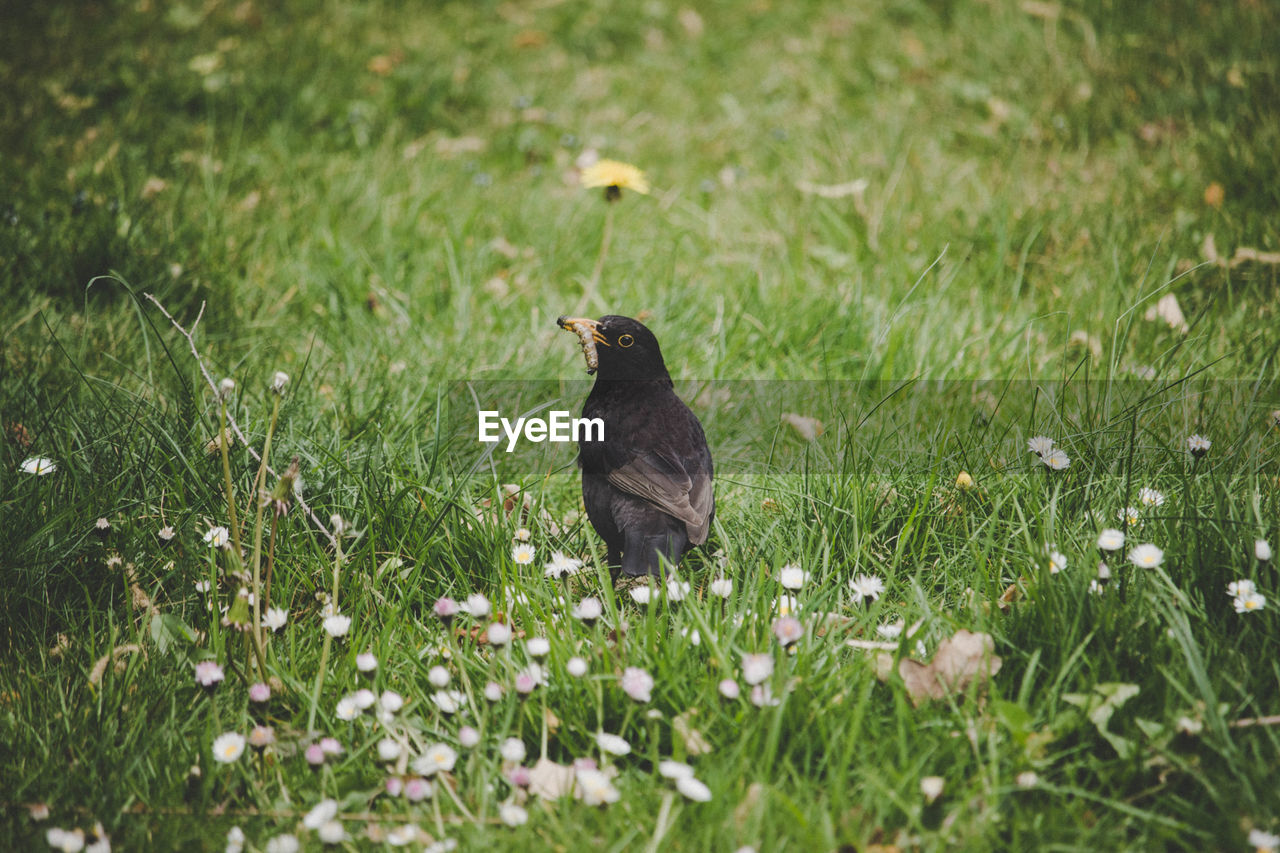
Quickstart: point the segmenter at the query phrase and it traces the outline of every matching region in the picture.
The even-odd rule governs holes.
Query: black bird
[[[606,544],[611,572],[634,576],[661,575],[663,558],[673,571],[684,553],[693,547],[705,543],[714,514],[713,469],[711,455],[699,420],[676,394],[654,334],[637,320],[612,314],[598,319],[559,317],[558,326],[579,335],[589,372],[597,376],[583,409],[583,418],[603,420],[603,439],[579,441],[584,503],[590,522]]]

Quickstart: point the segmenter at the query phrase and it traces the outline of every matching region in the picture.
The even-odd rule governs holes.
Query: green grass
[[[233,825],[258,849],[284,831],[320,846],[300,818],[325,796],[339,800],[357,849],[404,822],[469,847],[651,849],[1228,849],[1280,824],[1278,729],[1238,721],[1280,713],[1276,564],[1253,559],[1255,538],[1280,544],[1276,264],[1214,264],[1204,249],[1280,251],[1280,64],[1272,44],[1280,19],[1271,4],[814,3],[608,4],[36,4],[4,11],[0,49],[0,422],[0,847],[41,849],[45,828],[103,825],[118,849],[222,849]],[[548,445],[488,455],[474,437],[476,400],[513,415],[556,399],[576,410],[587,388],[575,345],[553,319],[579,309],[646,316],[683,393],[704,421],[717,461],[717,517],[709,548],[687,559],[688,599],[637,606],[599,571],[600,546],[580,510],[572,449]],[[267,709],[249,705],[246,646],[211,618],[194,584],[230,562],[201,538],[228,518],[214,397],[185,341],[144,295],[150,293],[190,328],[213,377],[238,381],[229,408],[256,449],[267,437],[273,371],[290,373],[270,460],[279,471],[296,455],[315,516],[349,518],[338,596],[352,633],[331,643],[313,734],[306,731],[324,645],[320,596],[333,589],[334,551],[297,506],[278,523],[273,594],[291,619],[267,644],[267,669],[280,685]],[[627,738],[612,806],[531,800],[527,825],[501,826],[497,808],[511,796],[497,747],[508,736],[557,762],[595,755],[599,728]],[[891,655],[928,661],[957,629],[989,633],[1003,665],[988,683],[915,707],[901,679],[878,680],[874,652],[848,646],[898,618],[921,629]],[[482,592],[528,637],[548,637],[550,682],[526,698],[480,699],[486,680],[508,684],[527,661],[524,646],[444,657],[435,599]],[[459,751],[454,791],[416,805],[387,795],[377,744],[390,730],[413,745],[453,744],[463,722],[481,731],[481,745]],[[618,202],[599,295],[584,297],[605,224],[605,201],[577,185],[574,164],[588,150],[640,165],[655,191]],[[1096,594],[1097,535],[1148,486],[1166,495],[1128,536],[1164,549],[1158,572],[1112,557],[1113,582]],[[794,562],[811,574],[798,595],[805,636],[789,656],[770,635],[780,567]],[[575,620],[540,567],[555,549],[587,560],[568,597],[600,596],[607,615],[593,628]],[[774,653],[773,707],[721,698],[716,685],[757,651]],[[370,713],[342,722],[336,702],[364,685],[407,698],[389,730]],[[212,760],[214,737],[272,724],[279,744],[226,767]],[[237,508],[251,537],[256,462],[241,444],[229,453]],[[440,713],[426,673],[442,660],[473,700],[463,716]],[[671,755],[692,762],[713,799],[688,802],[654,768]],[[1072,464],[1052,473],[1024,448],[1038,433],[1055,437]],[[625,666],[644,667],[656,680],[650,703],[629,700],[618,684]],[[1260,612],[1236,614],[1225,588],[1251,578],[1269,601]],[[302,753],[318,736],[336,736],[346,751],[313,770]],[[228,677],[211,695],[194,684],[192,663],[216,658]],[[859,573],[883,578],[884,596],[855,605],[846,582]],[[1187,330],[1145,316],[1166,293],[1177,297]],[[516,527],[529,527],[538,558],[521,568],[510,558]],[[781,419],[788,412],[820,419],[825,431],[809,443]],[[1101,698],[1118,683],[1138,689],[1107,718]],[[810,188],[858,181],[865,190],[828,199]],[[140,648],[90,680],[101,658],[130,643]],[[49,477],[19,472],[31,455],[57,461]],[[679,714],[711,748],[690,757]],[[519,485],[523,510],[500,513],[505,484]],[[728,602],[708,592],[721,571],[735,583]],[[1204,459],[1186,453],[1190,433],[1213,439]],[[131,607],[128,572],[156,609]],[[929,775],[946,780],[932,804],[919,789]],[[590,661],[585,679],[564,674],[571,655]],[[381,662],[372,678],[354,665],[363,650]],[[1066,571],[1048,572],[1049,546],[1066,556]]]

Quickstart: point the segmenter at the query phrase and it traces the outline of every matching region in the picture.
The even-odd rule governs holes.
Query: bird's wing
[[[685,522],[690,541],[698,545],[706,541],[714,502],[711,478],[706,471],[697,471],[691,476],[679,462],[657,453],[650,452],[637,455],[626,464],[609,472],[608,481],[621,490],[649,501],[670,515]]]

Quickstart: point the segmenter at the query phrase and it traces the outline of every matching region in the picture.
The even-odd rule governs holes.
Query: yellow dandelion
[[[649,194],[650,188],[647,180],[641,170],[630,164],[613,160],[603,159],[582,170],[581,185],[587,188],[605,188],[605,198],[611,202],[620,199],[622,189],[628,189],[643,194]]]

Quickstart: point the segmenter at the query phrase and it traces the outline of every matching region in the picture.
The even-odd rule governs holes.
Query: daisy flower
[[[1249,844],[1259,853],[1275,853],[1280,847],[1280,835],[1268,832],[1255,828],[1250,831],[1247,839]]]
[[[1117,519],[1123,522],[1126,526],[1131,527],[1136,526],[1140,519],[1140,512],[1137,507],[1128,506],[1117,512]]]
[[[719,577],[709,583],[709,589],[710,593],[719,597],[727,599],[732,593],[732,589],[733,585],[730,579]]]
[[[447,669],[440,665],[435,665],[430,668],[428,672],[428,682],[434,687],[439,688],[443,688],[448,686],[451,677]]]
[[[1122,548],[1125,540],[1125,534],[1120,530],[1112,528],[1106,528],[1101,531],[1097,540],[1097,546],[1100,550],[1109,552],[1118,550]]]
[[[528,820],[528,813],[526,809],[516,803],[510,802],[502,804],[499,809],[499,817],[504,824],[509,827],[517,827],[525,824]]]
[[[354,697],[350,696],[345,696],[338,700],[335,707],[335,715],[339,720],[348,721],[355,719],[360,714],[360,709]]]
[[[643,586],[632,587],[629,591],[629,595],[637,604],[648,605],[652,600],[653,590],[652,586],[647,585]]]
[[[492,609],[489,599],[481,593],[473,593],[467,597],[464,605],[460,608],[475,618],[480,619],[487,617]]]
[[[527,755],[527,750],[524,743],[520,738],[510,737],[504,740],[499,748],[499,753],[503,760],[512,763],[517,764],[523,761]]]
[[[691,590],[691,584],[686,581],[680,581],[679,579],[672,577],[667,582],[666,588],[668,601],[677,602],[684,600]]]
[[[905,627],[905,621],[900,619],[895,622],[878,625],[876,629],[877,634],[887,639],[895,639],[900,636]]]
[[[804,636],[804,630],[800,621],[794,617],[787,616],[778,618],[773,622],[772,629],[775,636],[783,646],[789,646],[799,641]]]
[[[871,600],[877,600],[884,590],[884,583],[879,577],[872,575],[859,574],[849,581],[849,586],[851,590],[855,604],[861,604],[864,599]]]
[[[274,632],[285,626],[288,620],[288,610],[277,607],[267,609],[262,618],[262,622],[263,626]]]
[[[1234,597],[1243,597],[1256,592],[1256,586],[1252,580],[1245,579],[1237,581],[1232,581],[1227,588],[1227,595]]]
[[[943,792],[945,781],[942,777],[936,776],[926,776],[921,779],[920,784],[920,788],[921,792],[929,803],[934,802]]]
[[[623,756],[631,753],[631,747],[628,741],[617,735],[601,731],[596,733],[596,742],[598,747],[604,752],[617,756]]]
[[[1156,568],[1162,564],[1164,555],[1162,550],[1156,545],[1148,543],[1135,546],[1129,553],[1128,558],[1137,568]]]
[[[669,759],[659,761],[658,768],[659,774],[665,778],[673,780],[683,778],[694,776],[694,770],[689,764]]]
[[[1211,446],[1211,441],[1202,435],[1194,434],[1187,438],[1188,451],[1195,457],[1198,458],[1206,454],[1209,450]]]
[[[370,652],[365,652],[357,655],[355,661],[357,669],[361,672],[366,673],[374,672],[378,666],[378,661],[375,655]]]
[[[398,693],[389,689],[383,691],[379,698],[379,707],[384,711],[393,714],[399,711],[404,706],[404,698]]]
[[[718,685],[718,691],[725,699],[732,700],[739,698],[741,691],[740,685],[733,679],[726,678],[720,681]]]
[[[576,771],[576,781],[575,792],[585,805],[592,806],[601,805],[616,802],[620,797],[620,793],[612,784],[608,776],[599,770],[582,768]]]
[[[552,551],[551,560],[544,565],[545,577],[552,579],[556,579],[577,574],[583,565],[583,561],[566,555],[560,551]]]
[[[458,729],[458,739],[461,746],[465,748],[473,748],[479,744],[481,740],[481,735],[479,731],[473,727],[464,725]]]
[[[283,834],[271,838],[265,845],[265,853],[297,853],[301,848],[300,843],[296,836],[289,834]]]
[[[776,599],[773,609],[779,616],[788,616],[799,610],[799,602],[794,596],[783,594]]]
[[[570,658],[566,664],[566,670],[568,674],[576,678],[580,678],[586,674],[588,670],[588,662],[583,658],[574,656]]]
[[[1267,541],[1263,539],[1259,539],[1255,541],[1254,550],[1255,558],[1260,562],[1266,562],[1272,558],[1272,551],[1271,547]]]
[[[324,631],[330,636],[335,638],[339,638],[347,634],[351,625],[351,617],[336,613],[325,617],[323,624]]]
[[[461,691],[453,690],[438,690],[430,696],[432,700],[442,713],[451,714],[458,712],[465,705],[465,695]]]
[[[1067,564],[1067,558],[1060,552],[1051,547],[1048,556],[1050,573],[1055,574],[1066,568]]]
[[[1054,439],[1044,436],[1035,436],[1027,440],[1028,451],[1043,457],[1054,449]]]
[[[1070,466],[1070,457],[1061,449],[1056,447],[1041,456],[1041,460],[1049,469],[1057,471],[1064,470]]]
[[[212,750],[214,759],[220,763],[232,763],[238,760],[244,752],[246,744],[246,737],[236,732],[227,732],[220,735],[213,741]]]
[[[526,643],[526,650],[529,655],[536,658],[545,657],[550,651],[550,643],[546,638],[540,637],[530,638]]]
[[[501,622],[496,622],[489,625],[486,631],[488,641],[491,645],[498,646],[502,646],[509,642],[512,636],[512,632],[510,628]]]
[[[756,654],[748,653],[742,655],[742,670],[743,680],[749,685],[757,685],[769,678],[772,674],[774,669],[774,660],[770,654]]]
[[[433,605],[433,610],[436,616],[447,625],[456,615],[459,612],[460,608],[457,602],[451,598],[447,597],[439,597]]]
[[[216,661],[206,660],[195,664],[195,681],[205,688],[212,688],[224,680],[224,671]]]
[[[1147,487],[1143,487],[1139,489],[1138,497],[1139,503],[1144,507],[1159,507],[1165,502],[1165,498],[1164,494],[1155,489]]]
[[[1234,601],[1234,607],[1237,613],[1242,613],[1260,610],[1264,608],[1266,601],[1265,597],[1261,594],[1255,591],[1247,594],[1236,597]]]
[[[531,531],[527,528],[521,527],[516,529],[513,535],[513,539],[518,542],[529,542],[531,538]]]
[[[204,542],[216,548],[228,548],[230,540],[228,529],[224,526],[212,526],[203,536]]]
[[[675,784],[678,791],[688,799],[697,802],[708,802],[712,796],[710,788],[692,775],[677,777]]]
[[[532,545],[525,543],[517,543],[512,549],[511,556],[513,561],[518,565],[527,565],[533,562],[536,549]]]
[[[621,189],[628,189],[641,194],[649,194],[650,187],[644,173],[634,165],[609,159],[601,159],[581,171],[581,185],[586,188],[604,188],[607,201],[615,201],[621,198]]]
[[[22,462],[19,470],[23,473],[39,476],[45,476],[54,473],[57,469],[57,465],[54,460],[43,457],[29,457]]]
[[[809,574],[796,564],[783,565],[779,572],[779,582],[785,588],[791,590],[797,590],[801,589],[809,578]]]
[[[603,613],[603,606],[600,600],[594,597],[588,597],[581,600],[574,608],[572,612],[573,616],[578,619],[589,624],[595,621],[601,617]]]
[[[619,685],[626,694],[636,702],[651,702],[651,692],[654,686],[654,679],[646,670],[636,667],[627,667],[620,678]]]
[[[413,770],[420,775],[429,777],[441,772],[450,772],[454,767],[458,756],[455,750],[446,744],[436,743],[428,747],[425,752],[414,761]]]

